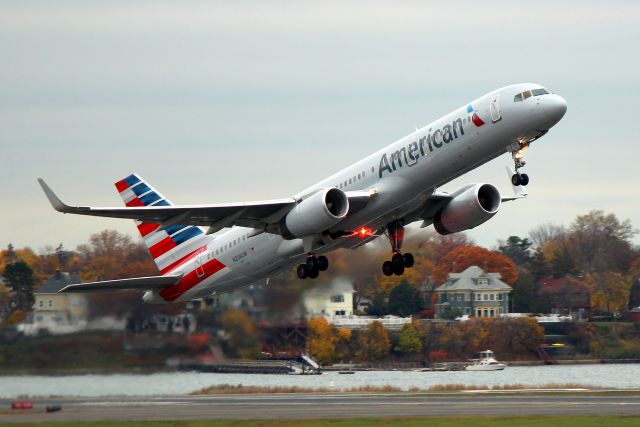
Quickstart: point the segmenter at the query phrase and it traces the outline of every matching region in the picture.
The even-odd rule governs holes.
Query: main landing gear
[[[404,233],[403,223],[400,221],[394,221],[387,226],[387,235],[391,244],[393,253],[392,260],[383,262],[382,270],[384,275],[389,276],[394,274],[399,276],[404,273],[405,268],[411,268],[414,264],[414,256],[410,253],[401,254],[400,250],[402,245]]]
[[[524,160],[524,150],[530,145],[528,143],[521,145],[518,150],[512,152],[512,157],[514,161],[515,169],[515,174],[512,174],[511,181],[514,186],[526,186],[529,182],[529,178],[527,174],[522,174],[518,171],[527,163]]]
[[[309,278],[314,279],[318,277],[320,272],[328,270],[329,263],[327,257],[323,256],[317,257],[311,253],[307,258],[306,262],[298,265],[296,271],[298,278],[302,279]]]

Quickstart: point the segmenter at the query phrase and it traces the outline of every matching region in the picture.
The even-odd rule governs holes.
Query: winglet
[[[503,197],[501,201],[511,201],[527,197],[528,196],[528,192],[525,187],[521,185],[515,187],[511,182],[511,178],[516,172],[510,167],[506,165],[506,169],[509,181],[513,187],[514,196],[508,197]]]
[[[55,210],[61,212],[69,212],[73,209],[60,200],[57,196],[46,183],[42,178],[38,178],[38,181],[50,203]]]

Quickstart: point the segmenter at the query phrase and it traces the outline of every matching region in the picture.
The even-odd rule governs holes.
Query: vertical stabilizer
[[[206,246],[208,238],[199,227],[178,224],[169,226],[165,229],[159,230],[161,224],[155,223],[143,222],[135,220],[136,226],[158,268],[163,275],[169,273],[182,264],[194,257],[199,250]],[[114,184],[115,185],[127,207],[146,206],[168,206],[172,205],[167,199],[136,174],[132,174]]]

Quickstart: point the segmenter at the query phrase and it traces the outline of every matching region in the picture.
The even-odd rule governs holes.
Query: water
[[[413,387],[425,389],[435,385],[460,384],[472,386],[522,385],[529,386],[540,386],[548,384],[575,384],[611,388],[640,388],[640,364],[597,365],[508,367],[503,371],[485,372],[465,372],[361,371],[351,375],[341,375],[336,372],[327,372],[321,375],[304,376],[300,375],[218,374],[187,372],[163,373],[141,375],[135,374],[58,376],[0,376],[0,398],[13,398],[19,396],[84,396],[88,397],[133,395],[137,396],[172,395],[186,394],[210,386],[224,384],[254,386],[334,387],[338,389],[366,386],[395,386],[407,390]]]

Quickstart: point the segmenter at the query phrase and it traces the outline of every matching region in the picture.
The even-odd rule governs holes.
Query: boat
[[[470,371],[490,371],[503,370],[507,365],[499,362],[495,359],[493,351],[487,350],[479,352],[479,359],[472,359],[472,364],[465,367],[465,370]]]

